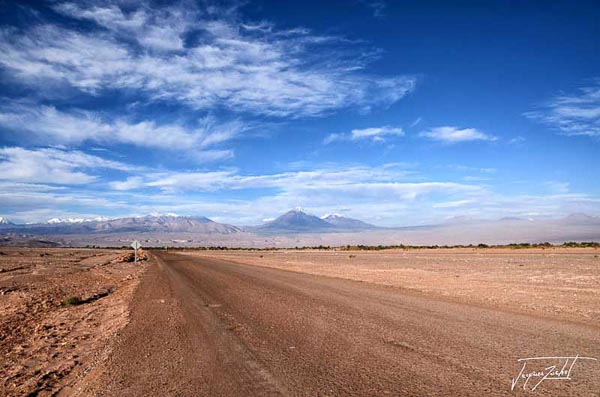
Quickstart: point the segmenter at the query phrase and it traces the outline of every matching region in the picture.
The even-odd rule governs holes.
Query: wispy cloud
[[[525,113],[526,117],[538,121],[558,130],[565,135],[576,136],[589,136],[596,137],[600,136],[600,80],[596,80],[595,84],[590,86],[581,88],[578,93],[558,95],[551,99],[538,110]]]
[[[416,126],[422,122],[422,118],[420,117],[419,117],[415,119],[410,125],[411,128]]]
[[[220,124],[212,117],[205,117],[197,121],[193,128],[173,123],[159,124],[153,121],[144,120],[135,122],[119,117],[115,119],[98,113],[76,109],[61,111],[51,106],[42,106],[27,104],[13,104],[0,108],[0,126],[18,132],[28,143],[49,144],[80,144],[88,142],[94,142],[106,144],[131,144],[135,146],[174,150],[194,151],[197,160],[206,161],[232,157],[232,150],[214,150],[210,148],[231,140],[251,128],[251,124],[246,124],[236,120]]]
[[[512,145],[519,146],[523,145],[526,141],[527,140],[523,137],[521,136],[517,136],[513,138],[512,138],[507,142]]]
[[[115,4],[108,4],[101,6],[86,7],[76,3],[60,3],[55,6],[55,10],[63,14],[79,19],[92,21],[121,37],[132,37],[143,47],[159,51],[176,51],[184,49],[183,37],[194,21],[197,11],[192,9],[185,10],[177,7],[166,7],[159,10],[151,10],[145,5],[131,12],[126,13]]]
[[[155,180],[150,183],[151,185],[169,189],[174,188],[179,190],[228,189],[232,190],[270,188],[288,191],[305,189],[309,190],[347,187],[369,183],[375,184],[394,183],[406,178],[411,172],[391,164],[378,167],[354,166],[341,167],[337,164],[322,168],[273,174],[257,175],[241,175],[235,170],[204,173],[173,173],[165,177],[159,174],[150,177]]]
[[[40,90],[53,91],[56,86],[71,87],[96,96],[107,90],[133,91],[147,95],[153,101],[176,101],[198,109],[224,108],[237,112],[248,112],[261,115],[290,117],[317,116],[338,109],[351,107],[369,109],[374,106],[387,106],[399,100],[414,88],[416,79],[411,76],[373,76],[364,71],[365,66],[375,58],[377,53],[340,37],[317,35],[306,29],[279,29],[268,23],[261,24],[241,23],[237,17],[226,14],[212,15],[188,5],[153,8],[144,3],[137,3],[138,7],[126,12],[116,4],[90,6],[77,3],[60,3],[55,9],[73,19],[92,21],[98,27],[93,31],[84,31],[50,23],[32,26],[24,30],[5,28],[0,31],[0,65],[18,81],[34,86]]]
[[[340,212],[343,208],[350,209],[358,216],[369,219],[380,216],[392,223],[399,219],[392,209],[403,212],[408,208],[415,205],[419,206],[441,197],[457,200],[477,197],[485,192],[486,188],[473,184],[458,183],[450,181],[426,181],[401,165],[389,164],[378,166],[346,166],[335,164],[325,167],[273,174],[251,175],[241,173],[234,169],[217,171],[148,173],[141,179],[128,179],[110,186],[124,193],[143,191],[145,200],[155,196],[174,197],[172,202],[165,203],[154,210],[161,211],[172,205],[175,212],[188,213],[203,210],[224,220],[236,223],[258,223],[261,219],[276,216],[290,208],[301,206],[313,209],[317,213]],[[213,195],[217,197],[227,196],[227,200],[218,200],[210,204],[205,201]],[[197,193],[202,199],[193,200]]]
[[[552,193],[538,195],[516,194],[509,195],[492,191],[489,186],[475,183],[459,183],[448,180],[428,180],[414,170],[393,164],[375,166],[331,164],[323,167],[283,173],[252,175],[233,169],[217,171],[161,172],[154,170],[132,171],[129,177],[119,182],[110,182],[110,188],[90,191],[82,184],[55,186],[54,181],[73,182],[92,181],[98,184],[104,183],[102,179],[92,179],[95,175],[73,176],[53,175],[41,183],[41,178],[29,178],[30,182],[18,182],[13,179],[0,179],[0,200],[3,214],[20,221],[37,221],[56,216],[87,217],[102,215],[112,216],[164,212],[204,215],[235,224],[258,224],[263,219],[274,217],[295,206],[301,206],[316,214],[341,213],[383,225],[411,225],[425,223],[437,223],[442,219],[458,215],[464,215],[475,218],[498,218],[508,216],[529,217],[555,217],[577,211],[596,213],[600,208],[600,199],[590,195],[565,192],[565,186],[543,183]],[[97,159],[75,160],[58,150],[73,164],[57,168],[72,173],[88,171],[87,166],[96,163]],[[106,166],[123,168],[123,164]],[[20,180],[23,176],[12,176]]]
[[[350,200],[411,201],[423,195],[438,193],[452,194],[459,192],[477,193],[482,190],[479,186],[442,181],[416,182],[408,180],[412,172],[392,164],[377,167],[357,166],[324,168],[275,174],[255,175],[243,175],[234,170],[198,172],[176,172],[150,173],[142,179],[132,178],[110,185],[118,190],[145,188],[154,188],[167,193],[184,192],[209,192],[271,189],[271,194],[284,196],[291,200],[301,200],[314,203],[334,202],[343,196]]]
[[[566,194],[570,192],[570,183],[566,182],[554,181],[546,181],[545,183],[544,181],[544,186],[553,193],[558,194]]]
[[[0,148],[0,181],[12,181],[22,183],[37,183],[67,185],[81,185],[95,181],[97,177],[84,171],[88,170],[111,169],[123,171],[135,171],[139,169],[120,162],[112,161],[78,151],[70,151],[48,148],[31,150],[15,147]]]
[[[383,126],[385,127],[380,127],[361,129],[353,129],[350,133],[346,134],[332,133],[325,138],[323,143],[328,144],[337,141],[351,141],[368,140],[376,142],[382,142],[389,137],[398,137],[406,135],[405,134],[402,128],[398,127]]]
[[[79,185],[69,189],[37,184],[6,183],[0,181],[0,198],[3,213],[10,213],[11,220],[19,222],[42,222],[54,217],[91,218],[102,214],[109,215],[115,211],[134,212],[134,207],[130,204],[108,196],[102,192],[84,192],[76,189],[84,187]]]
[[[383,0],[360,0],[360,2],[371,9],[373,13],[373,16],[379,18],[383,17],[385,14],[385,10],[387,6],[386,2]]]
[[[494,141],[498,139],[495,136],[487,134],[476,129],[470,128],[461,129],[456,127],[448,126],[444,126],[440,127],[437,127],[420,133],[419,136],[433,140],[449,144],[471,141]]]

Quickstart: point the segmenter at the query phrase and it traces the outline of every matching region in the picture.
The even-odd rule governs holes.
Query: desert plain
[[[385,395],[551,395],[596,396],[600,394],[600,306],[600,249],[555,247],[530,249],[486,248],[361,250],[151,250],[146,261],[130,263],[128,250],[2,247],[0,251],[0,395],[78,396],[205,395],[241,396],[256,395],[288,395],[292,396]],[[535,372],[555,364],[560,371],[566,360],[530,361],[523,372],[523,357],[582,357],[568,360],[569,379],[542,380]],[[533,373],[529,381],[519,375]]]

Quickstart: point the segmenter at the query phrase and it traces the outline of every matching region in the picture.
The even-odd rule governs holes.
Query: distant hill
[[[378,227],[374,225],[355,219],[346,217],[336,214],[332,214],[321,218],[338,229],[343,229],[349,231],[359,231],[377,229]]]
[[[600,217],[596,216],[591,216],[586,214],[580,213],[574,213],[569,215],[561,220],[563,223],[570,224],[593,224],[600,223]]]
[[[58,242],[40,239],[31,236],[19,234],[8,233],[0,235],[0,246],[9,246],[46,248],[60,247],[62,244]]]

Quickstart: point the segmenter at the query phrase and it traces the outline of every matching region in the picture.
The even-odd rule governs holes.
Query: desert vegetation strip
[[[219,251],[277,251],[302,250],[323,250],[346,251],[369,251],[392,250],[420,250],[427,249],[431,250],[442,249],[541,249],[564,248],[600,248],[600,242],[592,241],[587,242],[566,242],[558,244],[553,244],[548,242],[538,243],[489,244],[445,245],[406,245],[402,244],[392,245],[349,245],[331,246],[327,245],[284,247],[264,247],[260,248],[256,247],[214,246],[181,247],[177,246],[171,247],[172,246],[155,247],[156,249],[190,251],[198,250]],[[126,249],[126,246],[112,248],[121,248]],[[101,247],[92,246],[96,249]]]

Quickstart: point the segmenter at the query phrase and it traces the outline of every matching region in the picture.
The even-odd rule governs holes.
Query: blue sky
[[[33,222],[55,217],[126,216],[153,212],[202,215],[233,224],[256,224],[298,205],[315,214],[338,213],[382,225],[395,226],[435,223],[457,216],[495,219],[505,217],[548,218],[579,212],[600,215],[600,40],[600,4],[591,1],[523,2],[512,1],[406,2],[355,0],[337,1],[159,2],[127,1],[0,2],[0,214],[18,222]]]

